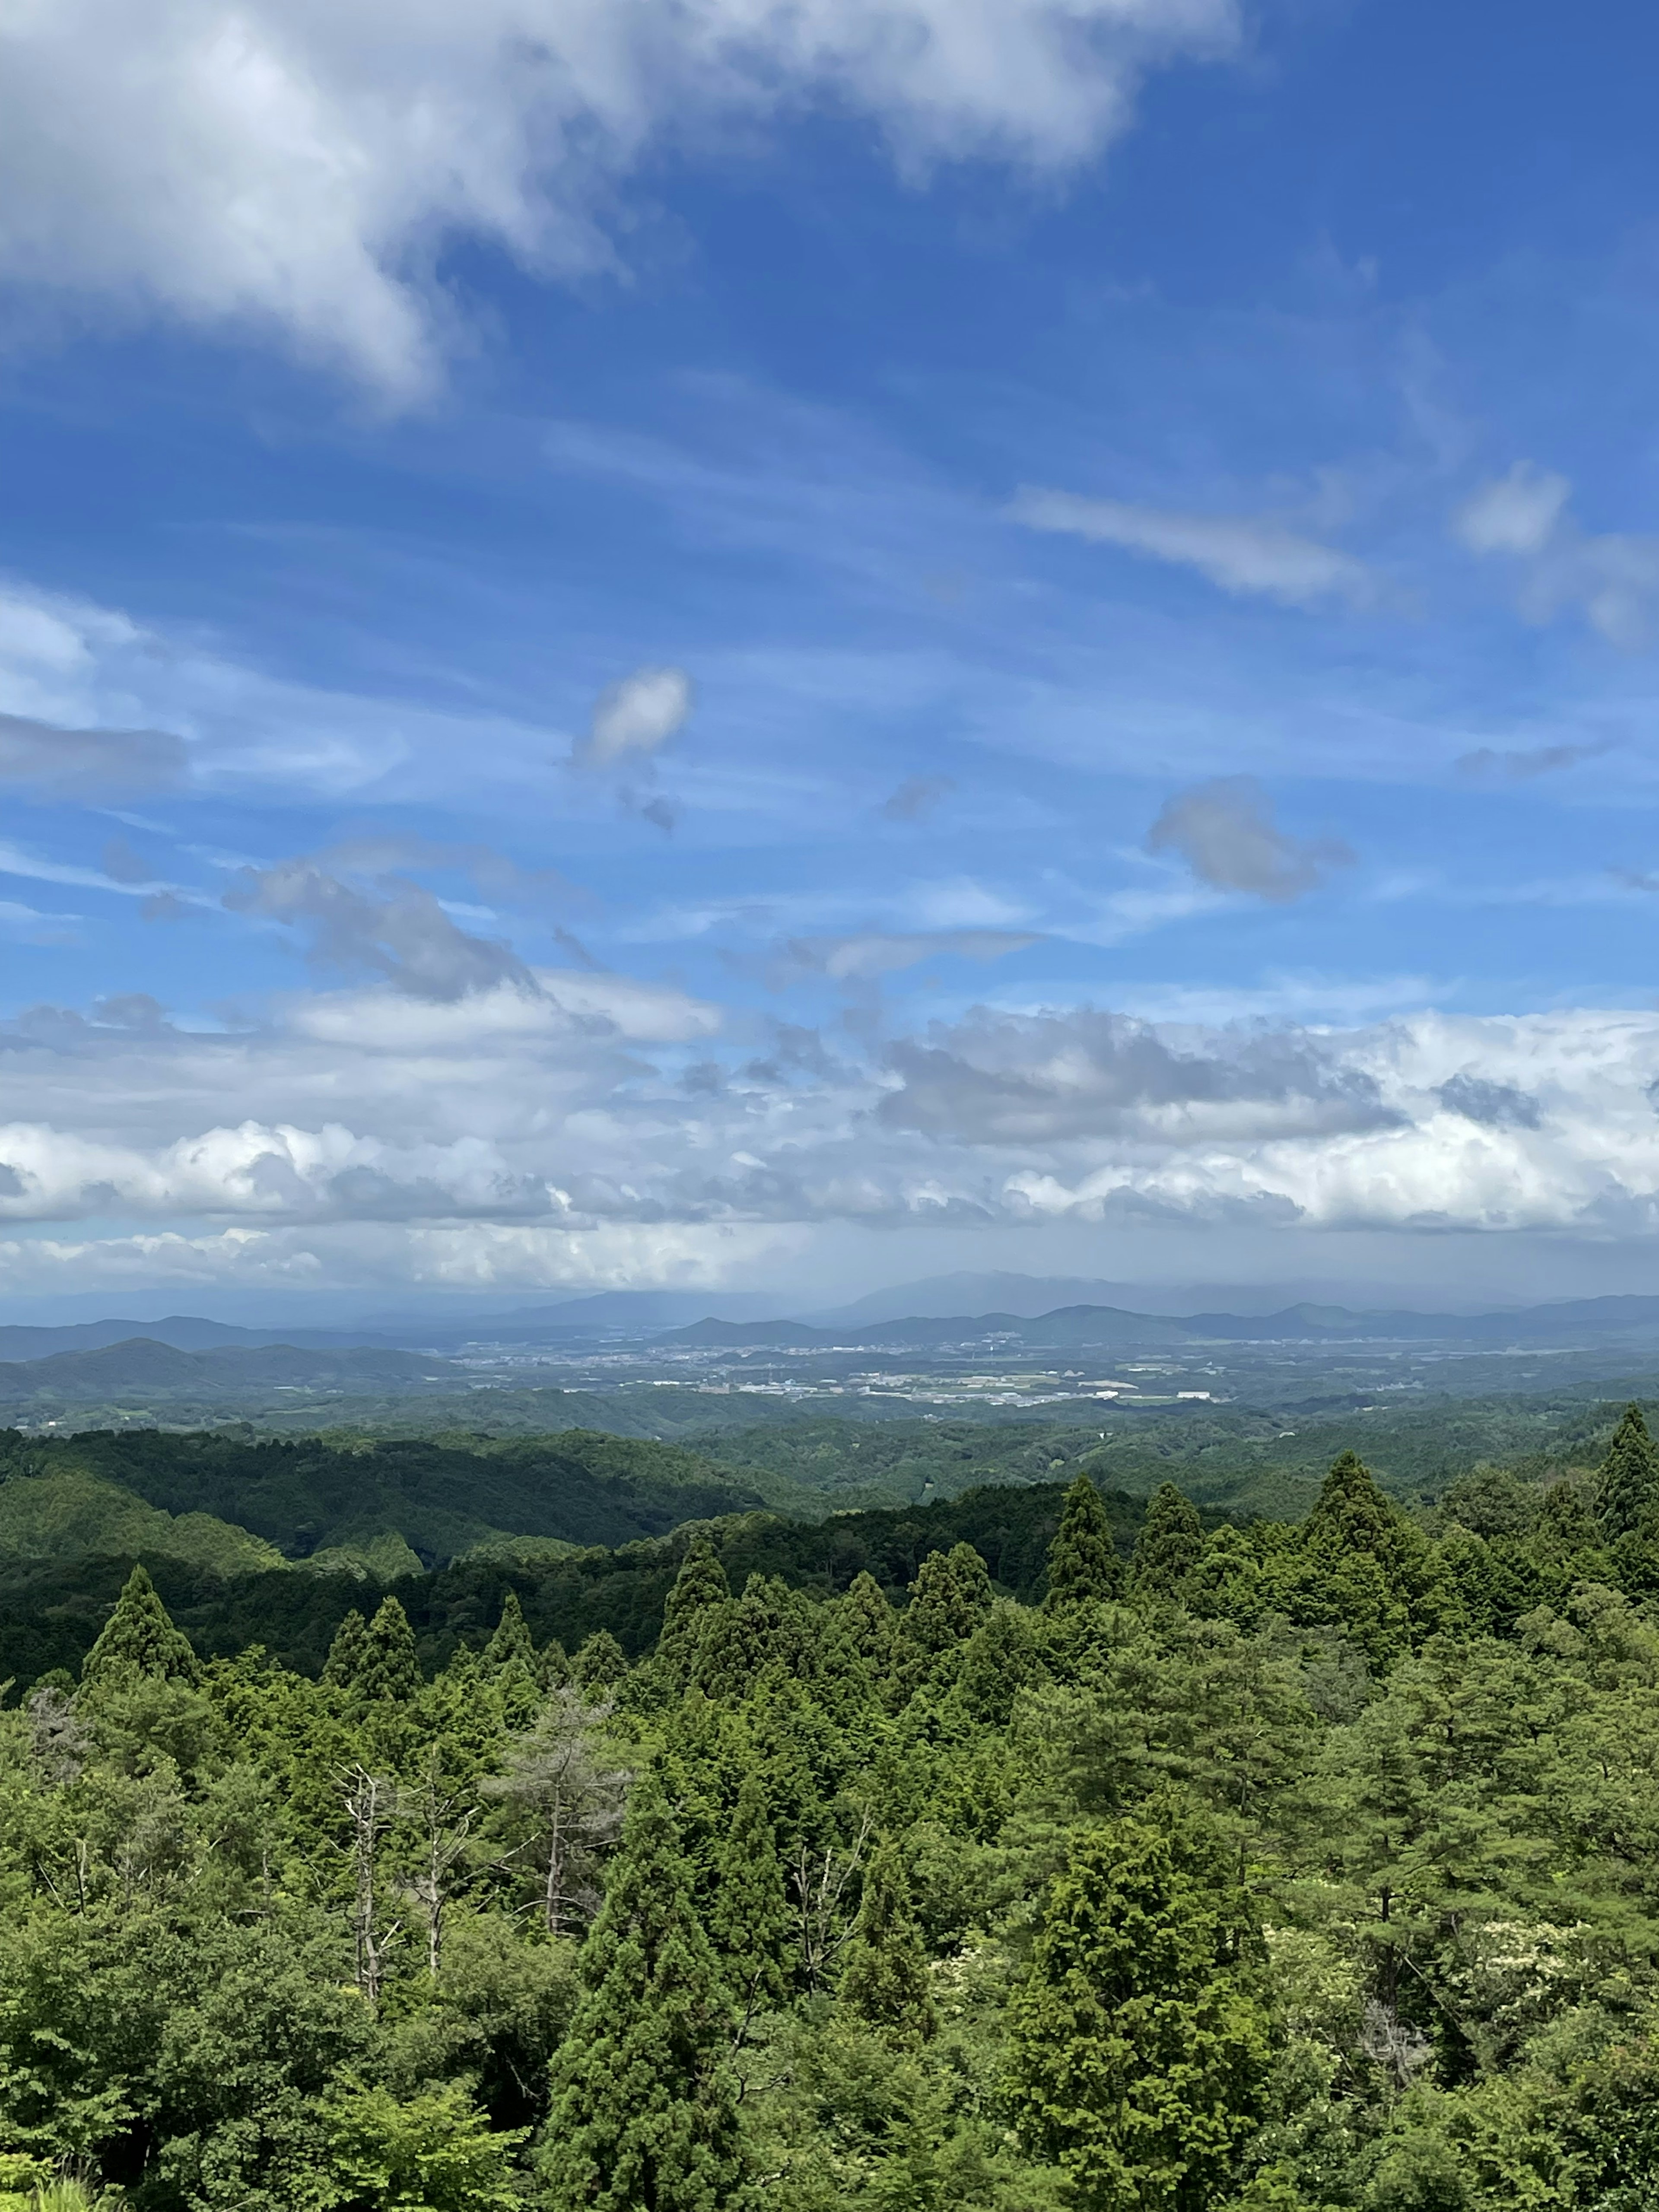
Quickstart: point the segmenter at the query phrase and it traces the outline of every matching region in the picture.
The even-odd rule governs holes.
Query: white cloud
[[[1587,534],[1567,511],[1571,482],[1523,459],[1515,463],[1506,476],[1481,486],[1452,518],[1453,534],[1476,555],[1507,556],[1523,563],[1518,600],[1521,611],[1530,621],[1545,624],[1567,611],[1577,611],[1607,641],[1625,652],[1645,651],[1659,635],[1659,537],[1631,533]]]
[[[1454,533],[1464,545],[1477,554],[1534,555],[1542,550],[1555,532],[1572,489],[1568,479],[1521,459],[1504,476],[1480,486],[1456,512],[1453,523]]]
[[[554,971],[442,1003],[381,988],[295,1000],[256,1032],[210,1035],[176,1030],[148,1003],[114,1001],[88,1017],[40,1008],[0,1032],[6,1075],[0,1182],[0,1282],[248,1281],[519,1283],[675,1279],[708,1280],[836,1229],[1002,1228],[1060,1221],[1244,1222],[1315,1236],[1350,1231],[1566,1234],[1608,1242],[1640,1240],[1659,1225],[1659,1012],[1583,1011],[1504,1019],[1419,1014],[1356,1028],[1143,1021],[1088,1008],[975,1013],[886,1045],[781,1028],[763,1060],[708,1006],[665,987]]]
[[[1012,519],[1036,530],[1076,535],[1173,564],[1192,568],[1220,588],[1235,594],[1264,596],[1290,605],[1306,606],[1335,597],[1362,606],[1377,599],[1377,580],[1364,562],[1269,519],[1181,514],[1030,487],[1018,494],[1009,507]]]
[[[848,104],[875,119],[906,169],[981,153],[1051,171],[1085,160],[1123,128],[1143,70],[1180,53],[1221,53],[1238,34],[1234,0],[60,0],[9,7],[0,17],[0,272],[46,292],[90,295],[131,314],[159,311],[194,324],[264,325],[305,356],[341,363],[397,399],[429,386],[442,338],[428,270],[447,240],[460,234],[490,240],[538,271],[560,276],[603,266],[611,257],[605,222],[615,186],[655,139],[696,140],[732,115],[785,117],[813,99]]]
[[[635,755],[648,760],[678,733],[690,713],[694,697],[691,682],[684,670],[671,666],[640,668],[607,689],[595,704],[589,734],[576,756],[584,765],[606,768]]]

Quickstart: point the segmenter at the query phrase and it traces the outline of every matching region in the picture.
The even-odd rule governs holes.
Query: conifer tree
[[[1659,1449],[1656,1449],[1638,1405],[1628,1405],[1598,1474],[1595,1509],[1603,1537],[1608,1540],[1636,1532],[1659,1502]]]
[[[997,1604],[975,1631],[964,1650],[952,1696],[975,1721],[1000,1728],[1009,1724],[1018,1694],[1036,1670],[1037,1654],[1030,1617],[1024,1608],[1006,1601]]]
[[[122,1690],[144,1677],[196,1682],[199,1672],[194,1650],[187,1638],[174,1626],[143,1565],[134,1567],[112,1611],[82,1664],[82,1682],[88,1691]]]
[[[1401,1518],[1357,1454],[1345,1449],[1334,1462],[1304,1528],[1304,1545],[1310,1552],[1334,1556],[1364,1553],[1377,1558],[1386,1565],[1394,1565],[1400,1550]]]
[[[887,1838],[877,1847],[866,1874],[859,1911],[844,1955],[838,1994],[843,2005],[897,2045],[927,2040],[935,2031],[936,2019],[926,1952],[918,1927],[910,1912],[908,1881],[897,1841]]]
[[[1202,2212],[1224,2193],[1235,2152],[1260,2121],[1271,2055],[1261,1941],[1246,1893],[1229,1880],[1220,1851],[1173,1817],[1157,1826],[1127,1819],[1083,1835],[1050,1890],[1029,1975],[1011,2007],[1011,2087],[1021,2134],[1031,2148],[1066,2172],[1076,2203],[1086,2212]]]
[[[894,1610],[880,1585],[867,1569],[860,1571],[835,1608],[835,1631],[842,1645],[878,1680],[891,1667],[897,1623]]]
[[[368,1625],[362,1613],[354,1609],[343,1617],[331,1643],[321,1678],[325,1685],[355,1692],[363,1676],[368,1653]]]
[[[533,1670],[536,1660],[535,1647],[516,1591],[509,1589],[504,1596],[498,1624],[483,1654],[485,1666],[495,1673],[515,1661]]]
[[[599,1629],[584,1641],[570,1666],[571,1680],[580,1688],[591,1693],[604,1692],[621,1682],[629,1673],[629,1662],[617,1638],[607,1629]]]
[[[414,1635],[404,1608],[395,1597],[387,1596],[378,1609],[365,1632],[363,1659],[356,1687],[359,1695],[368,1703],[403,1703],[416,1698],[422,1684]]]
[[[1048,1590],[1044,1603],[1046,1610],[1057,1613],[1083,1603],[1111,1598],[1121,1589],[1122,1572],[1100,1495],[1087,1474],[1079,1474],[1065,1492],[1059,1528],[1048,1555]]]
[[[716,1885],[708,1918],[708,1934],[723,1965],[738,2012],[739,2039],[756,2014],[782,2003],[787,1991],[783,1964],[793,1924],[764,1783],[759,1772],[751,1770],[744,1778],[728,1832],[716,1850]]]
[[[726,1605],[731,1598],[730,1584],[708,1534],[699,1530],[692,1537],[665,1606],[664,1623],[657,1653],[678,1687],[690,1680],[704,1628],[712,1617],[711,1609]]]
[[[1177,1487],[1165,1481],[1153,1492],[1134,1549],[1128,1577],[1133,1595],[1142,1597],[1173,1597],[1202,1557],[1204,1544],[1201,1523],[1194,1508]]]
[[[946,1553],[933,1553],[923,1560],[910,1587],[910,1602],[902,1617],[902,1628],[906,1640],[921,1650],[933,1655],[967,1640],[993,1606],[993,1596],[986,1563],[975,1548],[961,1541]]]
[[[746,2203],[734,2081],[728,2065],[733,2018],[720,1966],[693,1905],[690,1871],[671,1808],[655,1776],[647,1774],[635,1789],[604,1903],[580,1956],[582,1996],[553,2065],[553,2100],[540,2166],[549,2212],[734,2212]]]

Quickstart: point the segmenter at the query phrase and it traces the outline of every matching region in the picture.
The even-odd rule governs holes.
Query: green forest
[[[1659,2186],[1659,1455],[1634,1407],[1587,1468],[1467,1468],[1428,1506],[1392,1497],[1352,1451],[1340,1452],[1300,1519],[1230,1516],[1164,1481],[1149,1498],[1113,1486],[1110,1462],[925,1503],[792,1520],[764,1509],[777,1467],[724,1470],[666,1448],[559,1439],[475,1467],[480,1490],[414,1458],[364,1521],[331,1459],[284,1444],[239,1473],[211,1439],[82,1439],[75,1462],[13,1443],[0,1494],[9,1559],[0,1788],[0,2205],[131,2212],[1651,2212]],[[368,1553],[398,1504],[433,1540],[377,1575]],[[544,1532],[492,1536],[529,1467]]]

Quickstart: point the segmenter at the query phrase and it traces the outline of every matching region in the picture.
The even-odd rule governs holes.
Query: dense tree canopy
[[[939,1524],[884,1516],[886,1564],[912,1546],[896,1604],[855,1534],[830,1526],[792,1553],[747,1516],[630,1555],[589,1555],[590,1582],[648,1581],[665,1624],[658,1646],[597,1624],[565,1653],[548,1633],[540,1574],[568,1588],[567,1561],[471,1584],[458,1626],[434,1649],[414,1581],[384,1597],[355,1579],[307,1672],[257,1647],[200,1656],[142,1569],[115,1583],[80,1675],[42,1667],[0,1711],[0,2207],[58,2173],[141,2212],[1647,2212],[1659,2148],[1659,1574],[1639,1431],[1627,1423],[1601,1474],[1546,1486],[1484,1468],[1431,1512],[1404,1513],[1346,1454],[1306,1521],[1206,1527],[1172,1486],[1155,1497],[1130,1568],[1086,1480],[1048,1500],[1048,1560],[1029,1558],[1038,1505],[988,1497]]]

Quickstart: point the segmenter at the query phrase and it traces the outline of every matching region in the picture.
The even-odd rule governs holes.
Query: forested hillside
[[[341,1619],[314,1674],[252,1648],[204,1656],[135,1569],[76,1673],[46,1674],[0,1713],[0,2186],[153,2212],[1648,2212],[1659,2149],[1659,1457],[1632,1410],[1592,1481],[1532,1483],[1490,1468],[1460,1480],[1431,1515],[1402,1512],[1352,1454],[1337,1460],[1305,1522],[1212,1525],[1170,1485],[1145,1510],[1072,1482],[805,1528],[752,1514],[607,1553],[457,1566],[446,1620],[410,1622],[445,1577],[427,1576]],[[582,1585],[631,1593],[630,1652],[608,1627],[556,1642],[546,1623]],[[288,1571],[260,1586],[326,1585]]]

